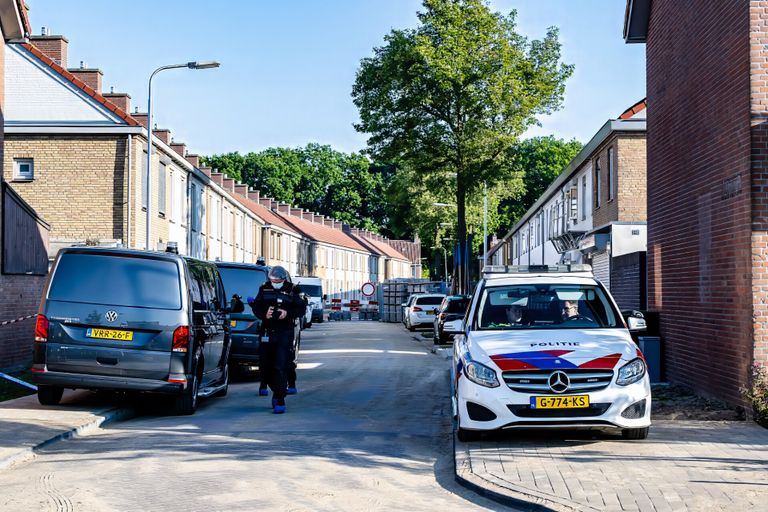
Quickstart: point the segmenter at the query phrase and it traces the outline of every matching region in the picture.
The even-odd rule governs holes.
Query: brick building
[[[14,190],[0,175],[0,369],[13,368],[27,363],[31,356],[30,347],[35,322],[32,316],[36,313],[47,272],[47,225],[39,216]],[[8,104],[4,90],[5,62],[4,55],[5,45],[18,45],[29,32],[24,2],[15,0],[0,0],[0,29],[2,33],[3,49],[0,53],[0,121],[4,119]],[[4,153],[4,131],[0,123],[0,162]]]
[[[659,312],[669,380],[689,385],[702,393],[740,404],[740,388],[747,384],[751,363],[768,361],[768,127],[768,2],[752,0],[682,2],[671,0],[628,0],[624,28],[625,41],[632,43],[646,42],[648,114],[648,278],[649,308]]]
[[[509,232],[489,250],[489,263],[514,265],[553,264],[564,262],[583,262],[592,264],[595,274],[611,291],[622,309],[643,309],[646,303],[645,288],[645,221],[646,217],[645,180],[646,169],[645,126],[646,103],[644,99],[632,106],[615,119],[607,121]]]

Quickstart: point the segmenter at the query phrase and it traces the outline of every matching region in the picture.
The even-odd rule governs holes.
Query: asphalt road
[[[55,510],[72,511],[179,510],[183,511],[242,510],[414,510],[445,511],[497,510],[501,507],[459,486],[454,482],[449,393],[449,373],[446,358],[430,353],[431,341],[417,342],[401,325],[369,322],[319,323],[304,332],[299,373],[299,395],[287,397],[288,414],[272,415],[269,397],[258,397],[256,381],[233,382],[227,397],[204,400],[194,417],[165,416],[158,400],[145,400],[143,413],[131,420],[113,424],[93,435],[53,444],[31,463],[0,473],[0,509],[11,511]]]

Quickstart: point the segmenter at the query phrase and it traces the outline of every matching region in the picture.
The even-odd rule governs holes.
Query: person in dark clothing
[[[279,414],[286,412],[285,398],[290,378],[295,387],[295,368],[293,364],[293,349],[296,320],[305,313],[305,304],[299,295],[300,291],[298,287],[287,281],[288,273],[283,267],[277,266],[268,271],[269,280],[263,284],[251,306],[255,316],[261,320],[264,333],[260,350],[267,357],[261,360],[262,372],[266,369],[268,384],[273,393],[272,404],[274,413]]]

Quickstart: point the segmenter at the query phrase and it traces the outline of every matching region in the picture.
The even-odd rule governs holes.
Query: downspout
[[[128,134],[127,143],[127,150],[128,154],[127,159],[128,172],[127,183],[127,232],[125,238],[125,244],[127,248],[131,248],[130,242],[130,238],[132,223],[131,203],[132,167],[132,134]]]

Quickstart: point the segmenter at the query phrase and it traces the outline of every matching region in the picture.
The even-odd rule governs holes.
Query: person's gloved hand
[[[253,303],[255,300],[255,298],[251,296],[248,296],[246,299],[246,301],[249,305]]]

